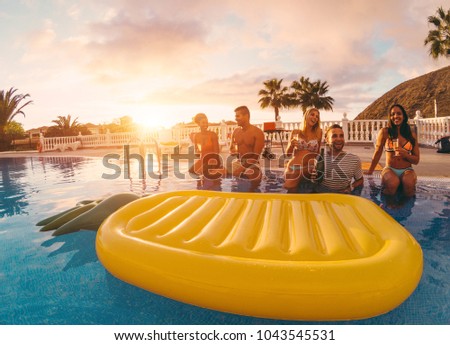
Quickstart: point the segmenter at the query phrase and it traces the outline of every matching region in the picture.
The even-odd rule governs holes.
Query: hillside
[[[394,103],[398,103],[404,106],[410,118],[414,117],[417,110],[421,111],[423,117],[435,117],[434,106],[434,99],[437,99],[438,116],[450,116],[450,66],[448,66],[402,83],[390,90],[371,104],[355,118],[358,119],[375,119],[386,118],[389,107]]]

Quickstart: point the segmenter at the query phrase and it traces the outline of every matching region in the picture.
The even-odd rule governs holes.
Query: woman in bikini
[[[200,154],[200,159],[196,160],[194,164],[190,167],[189,172],[199,175],[205,175],[205,177],[210,177],[209,175],[210,170],[219,168],[223,165],[221,164],[220,149],[217,135],[215,132],[208,130],[208,120],[206,115],[202,113],[198,113],[193,119],[195,123],[199,126],[200,132],[195,133],[192,137],[192,139],[194,146],[195,152]]]
[[[320,113],[318,109],[314,108],[310,108],[304,113],[303,128],[300,130],[293,130],[290,136],[287,151],[288,155],[294,154],[287,164],[285,172],[285,182],[283,186],[285,188],[290,192],[295,192],[302,178],[310,179],[313,171],[314,160],[317,156],[320,149],[322,134],[322,130],[320,126]]]
[[[412,132],[408,123],[408,117],[404,108],[397,103],[390,107],[388,127],[382,128],[378,133],[375,151],[372,160],[371,165],[367,173],[368,175],[372,174],[381,157],[384,148],[386,155],[386,165],[381,173],[382,177],[383,193],[387,195],[395,195],[401,184],[403,188],[403,194],[407,197],[414,196],[417,177],[412,167],[412,164],[418,165],[420,158],[419,145],[416,135]]]

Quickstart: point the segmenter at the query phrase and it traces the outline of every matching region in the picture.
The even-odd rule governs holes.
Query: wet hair
[[[193,117],[193,121],[197,124],[199,124],[199,122],[203,119],[207,119],[207,116],[203,113],[199,113],[197,114]]]
[[[312,111],[317,111],[319,115],[319,119],[318,122],[312,127],[317,136],[320,129],[320,111],[316,108],[312,107],[312,108],[307,109],[304,114],[303,121],[303,126],[302,131],[305,132],[307,124],[307,118]]]
[[[401,124],[400,125],[400,134],[406,139],[411,142],[412,145],[415,146],[416,141],[413,136],[412,133],[411,129],[408,123],[408,116],[403,106],[399,104],[393,104],[389,109],[389,113],[388,118],[389,116],[388,127],[388,132],[389,138],[393,139],[398,137],[398,135],[395,124],[394,123],[390,114],[393,108],[398,107],[401,111],[403,115],[403,119]]]
[[[248,107],[246,106],[241,106],[237,107],[234,111],[236,112],[240,111],[249,116],[250,118],[250,112]]]

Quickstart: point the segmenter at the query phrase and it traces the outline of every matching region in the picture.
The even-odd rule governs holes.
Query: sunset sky
[[[17,88],[19,93],[29,93],[34,103],[25,108],[26,118],[20,115],[15,118],[27,129],[50,124],[56,117],[70,114],[81,122],[106,123],[125,115],[133,116],[136,121],[151,126],[170,126],[179,122],[189,122],[197,112],[205,112],[211,121],[234,120],[234,107],[247,104],[251,111],[251,122],[258,123],[273,120],[273,109],[260,110],[257,94],[266,79],[283,78],[286,87],[301,76],[327,81],[330,86],[329,95],[335,99],[334,112],[322,112],[323,120],[340,119],[345,111],[351,120],[377,98],[403,81],[449,65],[445,58],[434,62],[423,43],[429,29],[427,17],[435,14],[438,7],[448,8],[448,0],[342,0],[280,0],[276,1],[212,0],[102,0],[98,1],[50,0],[0,0],[0,38],[2,45],[0,57],[0,89]],[[283,121],[299,121],[300,110],[281,112]]]

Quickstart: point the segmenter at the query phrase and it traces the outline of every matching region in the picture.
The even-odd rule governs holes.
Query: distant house
[[[41,133],[45,136],[46,133],[49,127],[47,126],[42,126],[44,127],[34,128],[26,131],[26,133],[28,136],[32,141],[36,140],[36,142],[39,138]]]
[[[104,134],[104,130],[105,131],[103,128],[104,126],[94,124],[90,123],[88,123],[84,125],[90,131],[92,135],[95,135]]]
[[[27,138],[25,139],[16,139],[11,142],[11,144],[15,146],[15,148],[22,147],[31,147],[35,148],[35,147],[38,142],[40,137],[40,133],[45,134],[48,128],[49,127],[45,126],[43,127],[35,128],[25,131]]]

